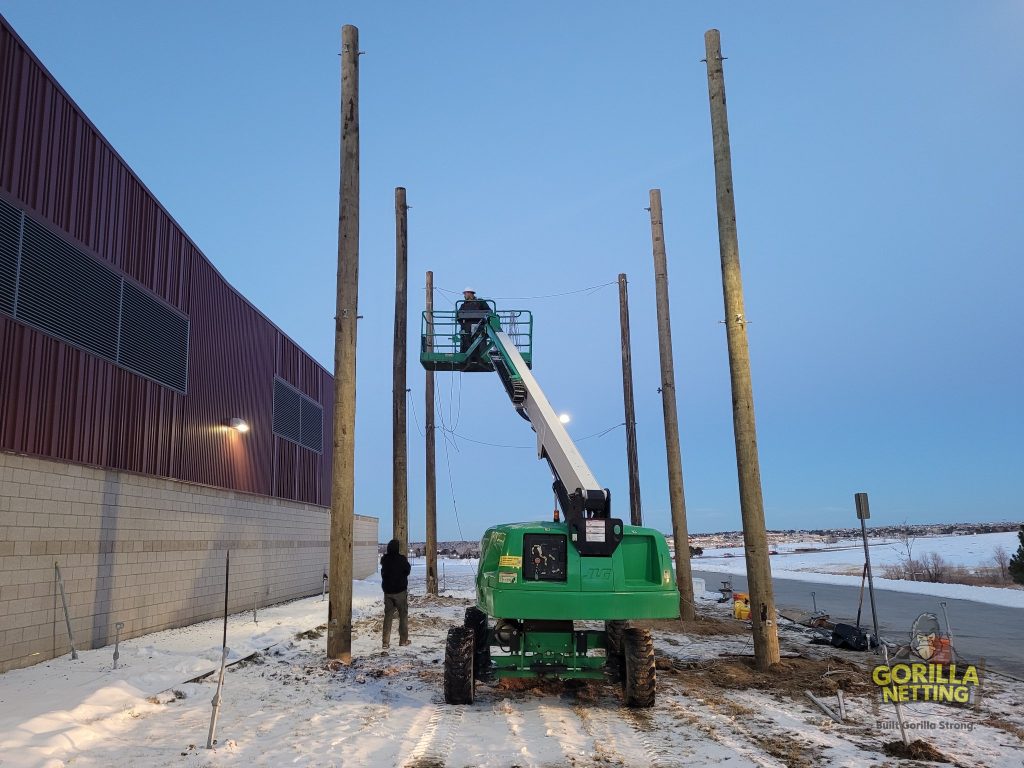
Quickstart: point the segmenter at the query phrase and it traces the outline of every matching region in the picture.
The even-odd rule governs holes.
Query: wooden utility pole
[[[630,515],[631,525],[642,526],[642,514],[639,478],[635,417],[628,301],[627,275],[621,272],[618,277],[620,318],[621,351],[626,435],[628,482],[630,499]]]
[[[407,410],[407,265],[408,261],[407,242],[407,217],[406,190],[399,186],[395,191],[396,239],[396,281],[394,335],[393,402],[393,537],[400,541],[400,551],[404,554],[408,552]]]
[[[694,620],[695,610],[679,438],[677,404],[674,380],[674,371],[668,289],[667,263],[660,189],[651,189],[650,194],[650,213],[655,272],[657,313],[661,370],[661,383],[669,490],[675,553],[677,583],[680,595],[680,617],[684,620]]]
[[[330,590],[327,649],[328,657],[351,664],[354,490],[357,307],[358,303],[359,187],[358,80],[358,28],[346,24],[342,30],[341,73],[341,110],[342,116],[337,287],[335,327],[335,349],[330,558]]]
[[[437,560],[436,502],[436,472],[434,382],[434,371],[425,369],[425,407],[426,483],[425,505],[426,519],[426,549],[427,569],[426,584],[427,594],[438,595]],[[433,271],[426,271],[426,346],[427,350],[433,350],[433,325],[432,321],[433,303]]]
[[[719,31],[712,28],[705,33],[706,59],[714,154],[717,210],[725,313],[732,391],[733,417],[741,512],[743,525],[748,587],[750,597],[756,667],[763,672],[780,660],[777,626],[766,532],[756,436],[753,396],[739,255],[726,101]]]

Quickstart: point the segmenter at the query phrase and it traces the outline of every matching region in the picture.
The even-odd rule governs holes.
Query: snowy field
[[[659,664],[659,699],[653,710],[623,710],[614,686],[515,688],[479,685],[473,707],[445,706],[440,694],[444,636],[449,625],[459,622],[471,598],[475,561],[446,561],[444,571],[448,590],[439,598],[423,597],[423,561],[414,561],[411,609],[412,646],[380,652],[380,580],[355,582],[353,664],[349,669],[325,661],[325,638],[314,630],[326,621],[326,605],[318,596],[261,611],[255,625],[251,613],[232,616],[227,636],[233,659],[258,654],[228,668],[216,750],[204,749],[216,676],[188,682],[217,667],[222,623],[213,621],[130,640],[121,645],[122,668],[112,670],[111,648],[83,652],[76,663],[66,657],[0,676],[0,766],[353,766],[468,767],[747,766],[774,767],[896,765],[880,751],[882,743],[894,740],[891,710],[873,708],[874,694],[849,695],[847,721],[837,725],[803,698],[803,680],[792,691],[762,690],[756,681],[719,687],[717,664],[728,663],[721,674],[744,672],[744,660],[719,656],[751,652],[749,630],[730,619],[707,622],[711,632],[654,631]],[[1021,765],[1024,701],[1019,693],[992,683],[980,712],[919,703],[906,707],[911,723],[950,722],[958,727],[927,731],[933,745],[964,767]],[[866,673],[841,660],[820,661],[807,686],[848,675],[847,690],[865,689]],[[809,645],[802,630],[783,624],[783,650],[821,659],[829,649]],[[707,602],[701,612],[723,616],[727,607]]]
[[[776,545],[773,550],[779,553],[770,557],[773,577],[821,583],[860,586],[864,554],[862,540],[853,538],[828,545],[818,542],[796,542]],[[869,538],[870,553],[876,588],[1024,608],[1024,589],[988,587],[954,584],[913,582],[880,578],[883,566],[898,563],[905,558],[906,551],[901,542],[894,540],[880,540]],[[991,567],[995,548],[1001,546],[1012,555],[1019,545],[1018,535],[1012,532],[956,536],[920,537],[913,541],[913,557],[918,560],[930,553],[938,553],[950,566]],[[743,547],[704,549],[704,554],[691,560],[694,569],[742,575],[746,573]]]

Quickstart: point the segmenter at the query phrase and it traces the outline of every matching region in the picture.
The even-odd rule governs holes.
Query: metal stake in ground
[[[751,374],[739,256],[724,78],[718,30],[712,29],[705,33],[707,72],[715,167],[717,212],[725,314],[732,392],[734,433],[748,584],[756,666],[762,672],[780,661],[776,617],[765,524],[755,422]]]
[[[859,593],[858,604],[858,609],[856,619],[856,627],[859,631],[862,612],[864,587],[867,576],[867,566],[866,562],[862,569],[862,579]]]
[[[910,741],[906,731],[901,703],[899,697],[896,684],[892,683],[893,699],[902,740],[905,745],[909,746]],[[890,680],[891,678],[891,666],[888,654],[888,646],[882,645],[882,649],[885,663],[890,672]]]
[[[75,647],[64,585],[58,563],[55,560],[55,579],[58,585],[62,603],[71,650],[71,656],[72,660],[78,660],[78,655]]]
[[[119,642],[121,630],[125,627],[123,622],[117,622],[115,625],[115,647],[113,655],[113,667],[115,671],[118,667],[119,653]]]
[[[327,656],[351,664],[354,495],[355,416],[356,400],[356,352],[358,297],[359,223],[358,29],[346,24],[342,31],[341,67],[342,71],[341,98],[342,120],[337,288],[336,305],[331,513],[329,605]]]
[[[215,742],[215,733],[222,697],[222,692],[226,659],[229,650],[226,644],[226,639],[228,612],[230,551],[226,552],[225,575],[224,609],[223,624],[222,657],[217,687],[215,694],[212,700],[212,707],[211,720],[208,735],[207,748],[212,749]]]
[[[653,253],[655,266],[656,296],[661,372],[661,388],[670,503],[676,563],[677,586],[680,594],[680,615],[682,620],[694,620],[695,611],[680,450],[669,305],[666,251],[660,189],[651,189],[649,195]]]
[[[951,648],[955,651],[955,647],[953,644],[953,635],[949,621],[947,611],[947,605],[946,601],[941,601],[940,604],[943,613],[947,638]]]
[[[643,525],[638,467],[638,463],[631,352],[627,279],[626,274],[622,273],[618,275],[620,318],[621,352],[626,435],[627,459],[631,524],[638,526]]]
[[[862,535],[865,557],[865,567],[867,574],[870,601],[875,639],[876,644],[880,643],[879,631],[873,586],[873,579],[866,530],[866,521],[870,516],[867,493],[855,493],[855,501],[857,516],[861,523]]]

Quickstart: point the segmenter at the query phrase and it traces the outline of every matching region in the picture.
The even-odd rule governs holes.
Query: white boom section
[[[523,381],[527,395],[521,407],[537,435],[538,447],[538,458],[548,458],[557,476],[571,495],[578,489],[585,491],[603,491],[565,429],[511,338],[503,331],[498,331],[495,335]]]

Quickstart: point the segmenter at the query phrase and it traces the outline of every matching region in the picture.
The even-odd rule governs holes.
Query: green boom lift
[[[488,528],[483,537],[476,586],[476,606],[467,609],[464,626],[449,629],[445,654],[444,695],[448,704],[472,704],[476,681],[510,677],[541,677],[621,681],[626,705],[643,708],[654,704],[656,685],[654,652],[649,630],[629,627],[630,619],[679,618],[679,596],[666,540],[656,529],[627,525],[611,515],[609,490],[600,487],[532,375],[532,314],[526,310],[498,311],[492,302],[477,301],[469,307],[423,313],[421,363],[429,370],[497,372],[516,410],[529,422],[537,435],[539,458],[547,460],[554,477],[553,488],[563,515],[552,521],[509,523]],[[597,622],[594,629],[575,622]]]

